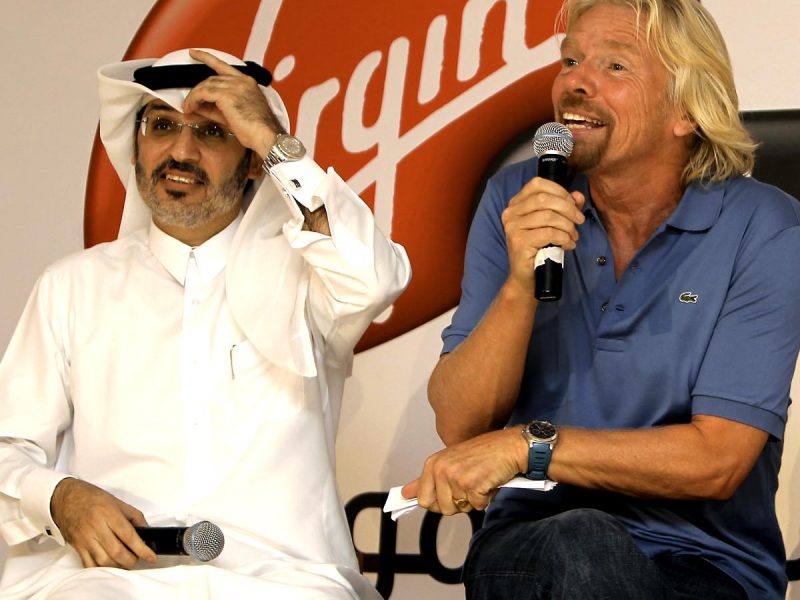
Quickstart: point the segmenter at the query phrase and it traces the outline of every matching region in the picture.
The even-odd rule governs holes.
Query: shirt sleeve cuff
[[[65,544],[62,534],[53,521],[50,510],[50,504],[53,492],[56,486],[69,475],[42,468],[34,470],[26,476],[20,490],[20,507],[23,513],[33,526],[37,528],[41,534],[56,541],[61,545]]]
[[[269,170],[270,175],[284,194],[292,197],[296,201],[311,211],[315,211],[323,205],[323,199],[314,193],[326,178],[326,173],[310,156],[306,155],[301,160],[279,163]]]
[[[720,417],[739,422],[765,431],[777,439],[783,439],[785,427],[785,421],[779,416],[772,412],[748,403],[710,396],[698,395],[692,398],[692,411],[694,415],[703,414]]]

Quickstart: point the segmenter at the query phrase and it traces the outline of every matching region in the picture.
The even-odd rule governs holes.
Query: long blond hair
[[[756,145],[742,123],[738,108],[738,98],[727,48],[714,19],[698,0],[565,0],[561,10],[560,21],[567,32],[582,15],[595,6],[602,4],[610,4],[628,7],[635,11],[638,23],[643,23],[646,42],[670,72],[668,100],[695,123],[695,138],[682,178],[684,184],[695,180],[714,181],[748,173],[752,170]]]

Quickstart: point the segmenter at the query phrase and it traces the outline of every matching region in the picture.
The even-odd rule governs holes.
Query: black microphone
[[[135,527],[136,531],[145,543],[149,547],[158,555],[187,555],[204,562],[214,559],[222,552],[224,545],[224,535],[219,527],[208,521],[201,521],[189,527]]]
[[[561,123],[551,122],[539,127],[534,135],[533,142],[534,151],[538,159],[538,176],[566,187],[568,182],[567,160],[574,148],[574,139],[568,128]],[[562,248],[551,244],[537,251],[534,270],[535,286],[535,297],[540,301],[555,301],[561,299],[562,287],[564,252]]]

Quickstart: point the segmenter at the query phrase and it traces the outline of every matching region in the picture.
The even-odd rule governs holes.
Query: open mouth
[[[566,127],[571,130],[584,129],[594,129],[603,127],[607,124],[605,122],[575,113],[564,112],[562,115],[562,121]]]
[[[200,179],[193,177],[189,175],[184,175],[173,173],[165,173],[161,175],[161,178],[170,183],[175,183],[187,185],[194,185],[204,183]]]

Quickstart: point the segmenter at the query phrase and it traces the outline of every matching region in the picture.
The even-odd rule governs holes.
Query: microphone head
[[[565,157],[569,157],[573,151],[574,143],[574,139],[570,131],[565,125],[555,122],[550,122],[544,124],[537,129],[533,139],[533,145],[536,156],[540,157],[545,154],[559,154]]]
[[[213,559],[220,555],[224,546],[224,535],[220,528],[214,524],[208,521],[202,521],[186,528],[184,533],[182,543],[187,554],[198,560],[205,562]]]

